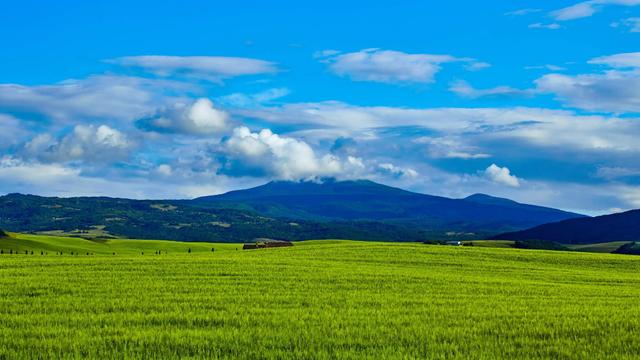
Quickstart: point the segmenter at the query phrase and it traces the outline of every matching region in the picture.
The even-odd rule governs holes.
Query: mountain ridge
[[[0,197],[0,228],[16,232],[42,232],[61,231],[79,236],[119,237],[197,241],[225,241],[240,242],[262,237],[296,240],[319,238],[341,238],[388,241],[420,241],[428,239],[469,239],[489,236],[509,231],[526,229],[543,223],[583,216],[559,210],[518,203],[511,200],[476,194],[466,199],[456,199],[417,193],[365,180],[347,181],[328,180],[323,182],[300,182],[274,181],[257,187],[189,200],[138,200],[104,197],[80,197],[68,198],[13,194]]]
[[[498,240],[538,240],[551,241],[566,244],[585,244],[602,242],[625,241],[640,241],[640,210],[630,210],[620,213],[605,215],[589,218],[578,218],[565,220],[541,225],[520,231],[510,232],[497,235],[491,238]]]
[[[203,207],[248,209],[269,216],[285,216],[302,219],[327,220],[338,219],[361,220],[409,221],[413,222],[427,219],[428,226],[468,222],[470,228],[480,224],[495,226],[502,221],[506,227],[525,228],[549,222],[584,216],[584,215],[533,205],[523,204],[507,199],[499,198],[483,194],[475,194],[463,199],[456,199],[413,192],[365,180],[331,181],[324,182],[288,182],[284,181],[272,182],[246,190],[240,190],[218,195],[202,197],[192,200],[192,204]]]

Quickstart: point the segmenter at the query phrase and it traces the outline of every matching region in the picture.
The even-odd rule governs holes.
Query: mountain
[[[419,241],[425,239],[426,233],[418,229],[380,222],[362,221],[335,221],[330,223],[267,217],[248,211],[229,209],[204,209],[170,201],[158,201],[136,200],[94,197],[62,198],[15,194],[0,197],[0,227],[10,231],[72,236],[95,239],[105,239],[117,237],[145,239],[160,239],[190,241],[229,242],[245,242],[257,238],[267,238],[293,240],[336,238],[388,241]]]
[[[8,237],[8,234],[1,229],[0,230],[0,238]]]
[[[494,239],[523,240],[540,240],[551,241],[564,244],[582,244],[599,243],[617,241],[640,241],[640,210],[633,210],[626,212],[589,218],[578,218],[537,226],[527,230],[506,233],[493,237]]]
[[[582,215],[549,208],[518,203],[510,200],[478,194],[462,199],[454,199],[416,193],[380,184],[367,180],[345,181],[336,181],[330,179],[322,182],[305,181],[301,182],[273,182],[246,190],[233,191],[225,194],[198,198],[189,202],[189,204],[206,208],[247,210],[267,216],[310,220],[317,221],[353,220],[381,221],[408,226],[417,227],[438,236],[448,233],[473,232],[475,237],[479,234],[494,234],[498,232],[527,228],[545,223],[583,216]]]
[[[322,182],[272,182],[258,187],[190,200],[136,200],[101,197],[62,198],[15,194],[0,197],[0,227],[9,231],[54,234],[100,239],[118,237],[148,239],[170,239],[188,241],[243,242],[258,238],[293,240],[337,238],[388,241],[422,241],[428,239],[463,239],[483,237],[506,231],[520,230],[544,223],[582,216],[553,209],[523,204],[509,200],[479,194],[463,199],[456,199],[420,194],[367,181],[336,181],[330,179]]]

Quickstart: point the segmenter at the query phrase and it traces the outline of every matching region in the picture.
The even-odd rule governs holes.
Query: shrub
[[[569,251],[569,249],[561,244],[555,242],[543,240],[519,240],[521,241],[516,241],[513,247],[523,249],[551,250]]]

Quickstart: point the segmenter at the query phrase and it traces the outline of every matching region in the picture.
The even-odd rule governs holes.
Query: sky
[[[151,199],[196,197],[256,186],[272,180],[368,179],[418,192],[460,198],[477,192],[589,214],[604,214],[640,207],[640,0],[542,1],[341,1],[305,2],[283,1],[39,1],[25,0],[3,4],[0,19],[0,194],[19,192],[48,196],[109,196]]]

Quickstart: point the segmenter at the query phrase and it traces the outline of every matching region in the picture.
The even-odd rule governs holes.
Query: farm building
[[[247,243],[243,245],[243,250],[258,249],[267,248],[286,247],[293,246],[292,242],[282,240],[260,239],[255,239],[258,240],[254,243]]]

